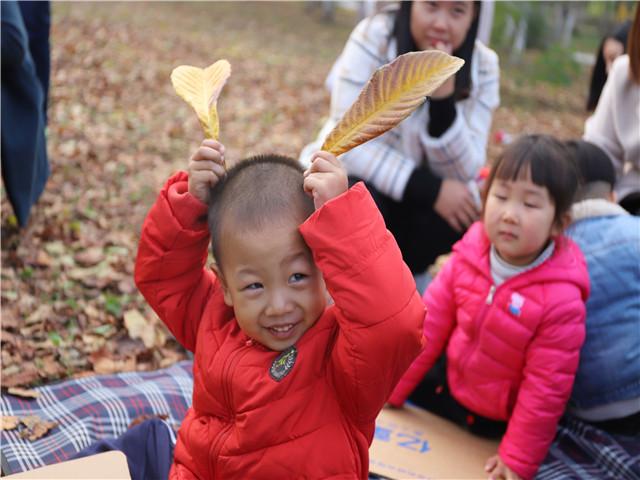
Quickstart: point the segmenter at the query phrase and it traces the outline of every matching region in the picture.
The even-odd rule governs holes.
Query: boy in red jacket
[[[246,159],[224,173],[224,147],[218,142],[206,139],[190,161],[188,175],[181,171],[168,181],[144,223],[134,275],[140,291],[182,344],[195,353],[193,403],[179,432],[171,478],[314,478],[366,479],[368,475],[368,449],[373,437],[375,419],[398,379],[420,351],[424,306],[398,248],[363,183],[348,189],[346,173],[334,155],[318,151],[306,173],[294,160],[274,155]],[[209,270],[205,265],[210,235],[216,264]],[[334,303],[327,305],[327,289]]]

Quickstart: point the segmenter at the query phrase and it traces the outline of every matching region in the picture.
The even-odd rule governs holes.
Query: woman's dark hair
[[[483,190],[483,205],[485,204],[488,193],[495,179],[510,181],[527,178],[530,172],[532,182],[537,185],[546,188],[555,206],[555,212],[554,221],[559,224],[563,216],[571,208],[578,185],[579,175],[572,154],[565,143],[549,135],[523,135],[505,149],[502,154],[493,165]]]
[[[627,40],[632,21],[629,20],[617,27],[609,34],[604,37],[601,42],[596,57],[596,62],[593,69],[591,78],[586,107],[587,111],[593,111],[596,107],[602,90],[607,79],[606,66],[603,51],[606,40],[610,38],[615,39],[623,45],[625,53],[627,50]]]
[[[479,19],[481,8],[481,1],[473,1],[474,17],[466,36],[462,44],[459,48],[452,52],[453,55],[463,59],[465,63],[458,73],[456,73],[455,82],[454,97],[456,101],[467,98],[471,90],[471,70],[472,56],[478,31]],[[411,34],[410,24],[411,20],[411,12],[413,1],[401,1],[399,10],[397,11],[393,29],[391,35],[397,42],[397,56],[410,52],[419,50]]]

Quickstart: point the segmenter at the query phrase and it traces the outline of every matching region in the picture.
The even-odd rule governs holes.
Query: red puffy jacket
[[[314,326],[305,333],[296,346],[299,352],[292,371],[278,383],[269,376],[269,369],[279,352],[271,351],[248,338],[239,328],[231,309],[224,304],[221,288],[214,274],[205,265],[210,236],[202,217],[207,208],[187,192],[187,174],[179,173],[168,181],[145,220],[136,263],[135,279],[140,291],[182,344],[195,353],[193,403],[179,431],[171,479],[209,478],[277,479],[292,478],[366,479],[368,475],[368,448],[372,440],[376,418],[393,387],[420,350],[425,309],[411,275],[366,188],[361,183],[321,207],[299,228],[320,268],[335,304],[327,308]]]
[[[477,222],[453,248],[454,253],[428,288],[424,298],[429,314],[424,321],[425,348],[400,380],[389,400],[392,405],[401,405],[446,348],[448,384],[454,397],[470,410],[489,418],[508,421],[508,427],[499,447],[499,455],[510,468],[524,478],[533,478],[555,435],[557,423],[569,398],[578,364],[580,349],[585,337],[585,304],[589,291],[589,279],[584,257],[576,244],[567,238],[558,237],[553,255],[539,266],[512,277],[496,288],[493,284],[489,261],[490,244],[482,223]]]

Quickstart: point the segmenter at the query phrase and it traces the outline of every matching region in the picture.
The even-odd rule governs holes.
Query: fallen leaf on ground
[[[146,319],[138,310],[133,309],[125,312],[124,315],[124,323],[129,335],[133,339],[140,338],[148,349],[155,346],[156,338],[156,332],[154,326],[149,324]]]
[[[136,361],[135,357],[128,357],[123,359],[119,358],[113,358],[110,353],[103,348],[90,354],[90,361],[93,365],[94,372],[98,374],[104,374],[119,373],[128,371],[132,371],[136,369]]]
[[[105,257],[102,247],[94,247],[78,252],[74,257],[75,261],[79,264],[83,266],[92,266],[97,264],[101,262]]]
[[[35,259],[33,259],[30,263],[36,266],[43,267],[50,267],[52,264],[52,260],[48,253],[44,250],[39,250],[36,255]]]
[[[17,335],[7,331],[3,329],[1,332],[0,341],[3,343],[10,345],[15,345],[19,343],[20,337]],[[3,328],[4,326],[4,317],[3,320]]]
[[[159,362],[160,368],[164,368],[169,366],[183,359],[184,359],[184,355],[179,352],[166,348],[161,348],[159,353],[161,357]]]
[[[48,378],[57,378],[62,375],[65,371],[61,364],[56,360],[54,355],[46,355],[42,360],[43,366],[43,370],[47,377]]]
[[[13,387],[30,385],[39,379],[39,374],[37,369],[32,362],[28,362],[19,367],[19,369],[15,371],[11,371],[8,369],[3,369],[2,376],[2,383],[4,387]]]
[[[39,398],[40,394],[38,391],[31,389],[25,389],[17,387],[12,387],[7,390],[10,395],[18,396],[24,398],[30,398],[34,399]]]
[[[18,318],[13,312],[7,309],[2,309],[2,329],[18,329],[20,325]],[[3,295],[7,292],[3,291]]]
[[[130,294],[135,292],[137,288],[134,283],[132,279],[129,278],[125,278],[119,282],[117,286],[118,289],[121,293]]]
[[[0,416],[0,430],[12,430],[17,428],[20,422],[17,416]]]
[[[32,415],[30,416],[20,418],[20,422],[26,427],[20,433],[21,438],[25,438],[31,441],[37,440],[47,434],[52,429],[58,425],[58,422],[42,420],[38,415]]]
[[[52,315],[52,307],[47,304],[41,304],[37,309],[37,310],[27,317],[26,321],[26,325],[32,325],[38,323],[40,323]]]

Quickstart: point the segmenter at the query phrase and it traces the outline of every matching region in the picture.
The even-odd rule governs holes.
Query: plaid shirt
[[[357,176],[372,184],[380,191],[398,201],[402,199],[407,182],[414,169],[427,161],[432,171],[442,178],[451,178],[466,182],[473,181],[486,161],[486,147],[493,114],[499,103],[499,67],[497,54],[477,40],[472,60],[471,77],[472,86],[469,98],[456,102],[457,114],[453,124],[438,138],[428,135],[429,110],[427,101],[392,130],[344,154],[341,158],[350,175]],[[307,163],[311,154],[320,147],[325,137],[353,103],[375,70],[396,58],[396,48],[395,39],[390,38],[394,16],[390,13],[381,13],[373,17],[362,20],[352,33],[341,55],[332,68],[327,85],[331,90],[331,106],[330,117],[322,129],[316,141],[306,146],[300,157],[301,163]]]

